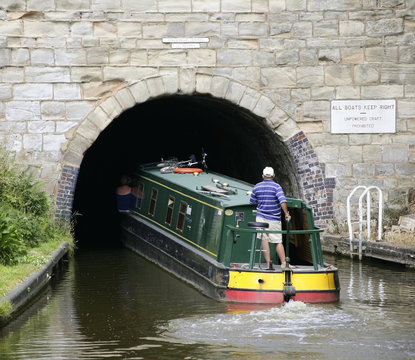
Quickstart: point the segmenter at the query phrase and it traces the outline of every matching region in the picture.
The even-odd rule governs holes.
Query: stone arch
[[[101,101],[85,118],[78,126],[63,150],[63,155],[61,163],[61,173],[56,194],[57,216],[66,220],[70,217],[76,180],[84,152],[92,145],[102,131],[120,114],[136,105],[155,97],[177,94],[209,94],[214,97],[227,100],[251,112],[259,117],[264,118],[270,129],[284,141],[292,157],[298,172],[302,194],[307,202],[314,207],[316,222],[323,225],[333,217],[332,202],[332,194],[334,186],[334,180],[325,178],[324,165],[319,163],[315,152],[305,135],[298,127],[295,121],[281,108],[268,97],[258,90],[226,77],[203,73],[198,73],[188,69],[181,69],[142,79],[134,83],[126,85]]]

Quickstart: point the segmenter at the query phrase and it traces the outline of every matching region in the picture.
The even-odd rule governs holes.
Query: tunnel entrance
[[[276,174],[276,180],[284,189],[287,196],[300,197],[300,192],[295,167],[285,144],[266,124],[264,119],[226,100],[215,98],[209,95],[175,95],[155,98],[125,111],[108,125],[85,153],[80,167],[75,190],[72,210],[75,220],[75,236],[79,247],[115,244],[119,238],[119,217],[116,207],[115,190],[122,175],[132,173],[140,163],[153,162],[172,156],[186,161],[192,153],[201,161],[202,147],[207,154],[207,162],[209,170],[221,173],[244,180],[253,184],[261,180],[262,169],[266,166],[274,167]]]

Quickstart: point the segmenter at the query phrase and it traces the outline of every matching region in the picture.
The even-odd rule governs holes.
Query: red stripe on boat
[[[226,292],[226,300],[235,302],[246,303],[269,304],[279,304],[284,302],[284,297],[282,292],[266,292],[258,291],[240,290],[228,289]]]

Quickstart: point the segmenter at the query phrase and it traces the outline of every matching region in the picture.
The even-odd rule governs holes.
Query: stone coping
[[[13,305],[13,309],[10,315],[6,318],[0,317],[0,327],[2,327],[17,317],[24,309],[46,285],[51,279],[55,271],[55,269],[63,258],[69,253],[69,243],[65,242],[64,241],[56,251],[54,251],[47,263],[39,270],[30,275],[20,284],[14,289],[10,291],[7,295],[0,299],[0,303],[8,301]]]
[[[397,264],[401,264],[415,269],[415,247],[406,246],[384,242],[372,241],[362,241],[362,259],[369,258],[381,260]],[[348,238],[340,236],[330,235],[322,235],[321,242],[323,251],[335,254],[350,255],[350,242]],[[358,240],[353,240],[354,252],[358,253]]]

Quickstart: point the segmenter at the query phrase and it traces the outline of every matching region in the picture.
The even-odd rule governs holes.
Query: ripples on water
[[[212,359],[251,360],[288,359],[415,359],[415,314],[413,310],[415,272],[381,263],[365,264],[344,259],[327,258],[340,269],[341,301],[337,304],[318,305],[293,302],[272,308],[265,307],[225,304],[207,298],[148,262],[124,249],[112,251],[97,251],[77,256],[62,280],[46,291],[41,300],[22,317],[0,332],[0,359],[170,359]]]

